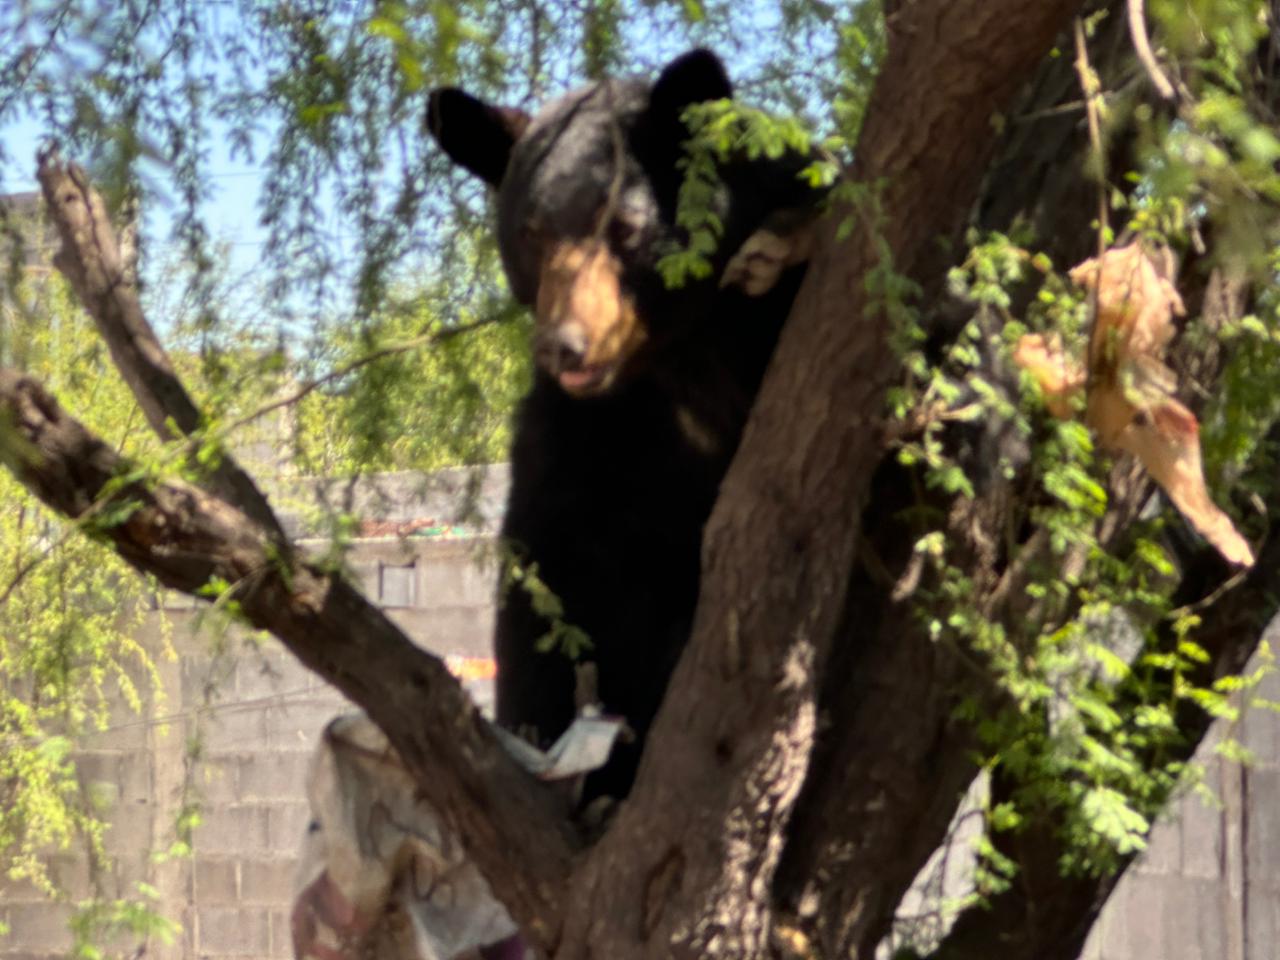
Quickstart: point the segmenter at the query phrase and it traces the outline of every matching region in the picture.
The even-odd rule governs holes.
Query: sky
[[[257,203],[263,180],[262,170],[230,156],[223,143],[216,143],[210,157],[209,169],[213,198],[202,207],[202,214],[215,240],[226,244],[232,273],[237,276],[251,273],[258,264],[266,236],[258,221]],[[0,127],[0,137],[12,161],[0,169],[0,193],[39,191],[39,185],[36,179],[36,155],[43,142],[45,131],[39,122],[29,117]],[[144,212],[143,229],[153,251],[168,242],[173,219],[173,202],[162,197],[153,198]],[[152,263],[159,266],[163,258],[153,258]]]

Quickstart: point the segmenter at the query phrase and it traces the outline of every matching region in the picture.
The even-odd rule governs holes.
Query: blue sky
[[[266,234],[259,225],[257,204],[263,177],[261,169],[229,155],[224,144],[218,143],[213,148],[208,169],[213,197],[201,210],[215,241],[226,244],[232,273],[238,275],[252,272],[259,262]],[[35,191],[40,188],[36,180],[36,154],[46,134],[43,127],[36,119],[25,118],[0,127],[0,135],[11,161],[0,169],[0,193]],[[152,199],[144,213],[144,229],[153,250],[162,248],[168,242],[173,216],[173,201],[160,196]],[[151,261],[158,267],[163,257]]]

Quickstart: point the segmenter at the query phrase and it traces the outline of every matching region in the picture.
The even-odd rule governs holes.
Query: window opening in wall
[[[399,565],[380,563],[379,568],[379,603],[387,607],[410,607],[415,605],[416,564]]]

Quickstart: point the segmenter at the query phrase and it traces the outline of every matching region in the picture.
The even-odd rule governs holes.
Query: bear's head
[[[731,97],[732,89],[721,62],[710,52],[697,49],[671,62],[652,85],[637,79],[611,79],[583,87],[552,102],[532,117],[518,110],[488,105],[455,88],[435,90],[430,99],[427,126],[450,158],[497,189],[498,240],[505,271],[515,297],[535,310],[534,354],[537,365],[573,396],[601,395],[645,369],[655,355],[696,329],[714,307],[730,258],[776,205],[778,170],[765,170],[757,163],[721,172],[723,181],[712,208],[724,226],[711,277],[669,291],[656,267],[660,257],[687,241],[675,224],[676,202],[683,175],[680,162],[689,135],[681,116],[689,105]],[[801,191],[794,162],[787,169],[791,196]]]

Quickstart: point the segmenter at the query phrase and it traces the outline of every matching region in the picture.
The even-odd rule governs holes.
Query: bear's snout
[[[579,323],[569,323],[563,325],[541,329],[535,339],[535,358],[537,363],[548,372],[556,375],[566,371],[575,371],[582,368],[586,362],[589,346],[587,332]]]
[[[542,369],[554,376],[565,391],[579,397],[607,392],[647,339],[647,331],[640,319],[634,300],[622,285],[622,265],[606,244],[595,238],[562,242],[551,249],[543,259],[536,302],[535,360]]]

